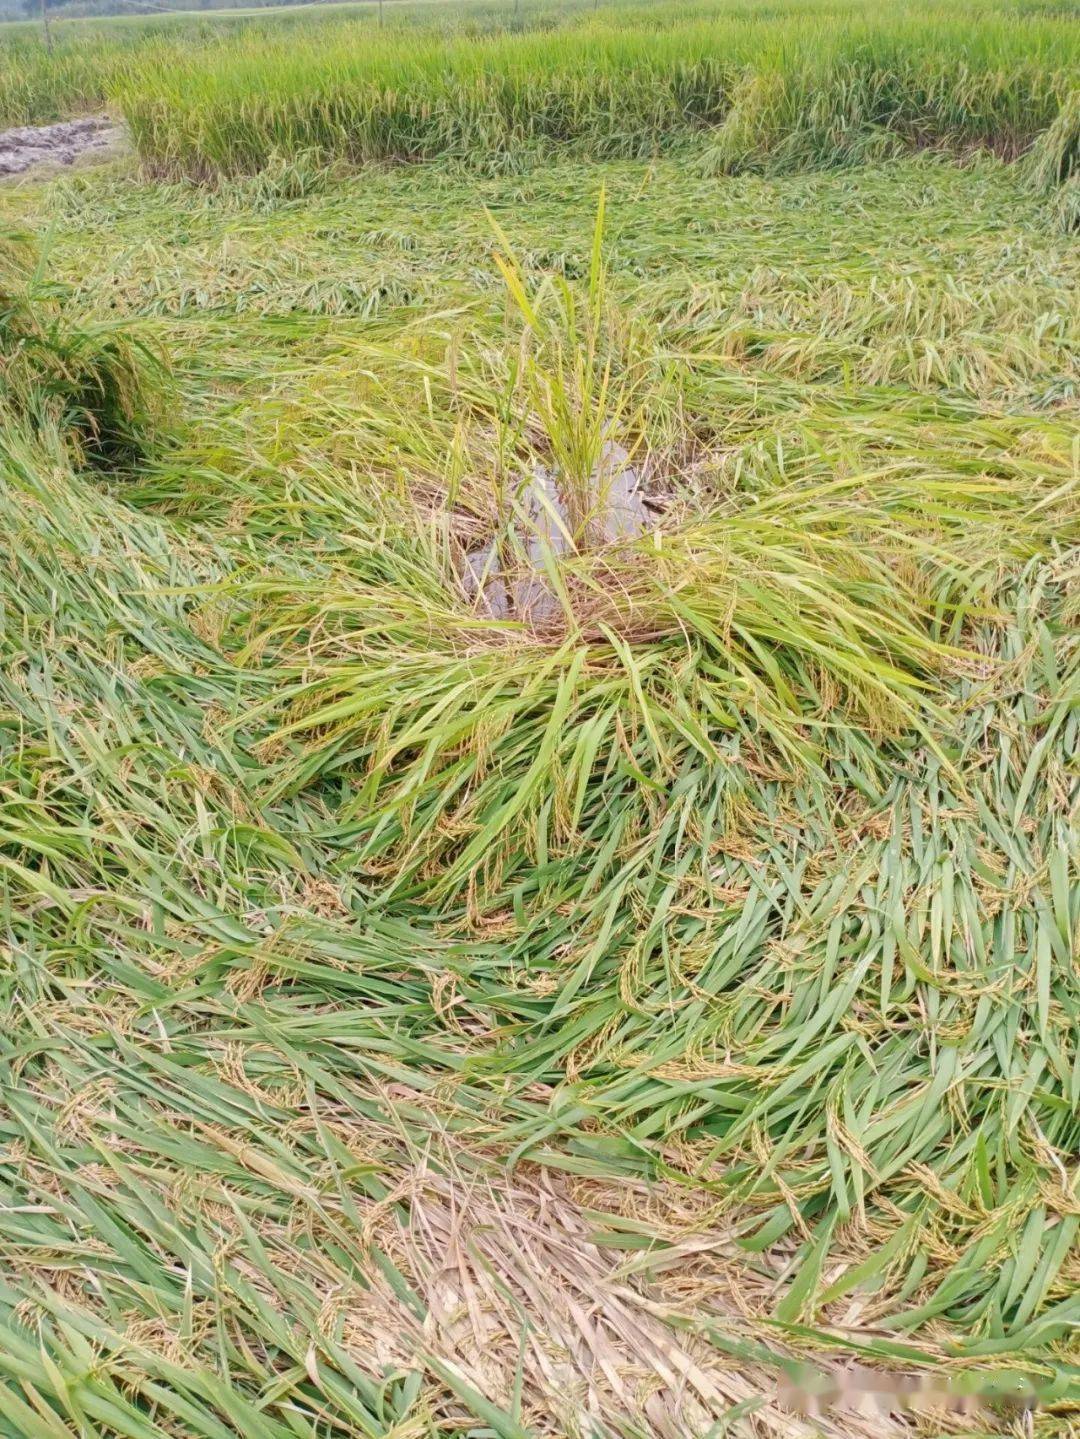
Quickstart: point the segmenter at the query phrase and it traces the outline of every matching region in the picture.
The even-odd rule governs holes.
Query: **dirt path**
[[[122,127],[108,116],[92,116],[43,126],[14,128],[0,131],[0,177],[15,175],[40,165],[69,166],[88,153],[102,158],[120,144],[123,138]]]

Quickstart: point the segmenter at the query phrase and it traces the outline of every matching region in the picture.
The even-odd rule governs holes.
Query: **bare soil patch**
[[[123,128],[108,115],[86,117],[42,126],[18,127],[0,131],[0,177],[15,175],[42,165],[68,166],[88,155],[95,155],[100,158],[117,149],[123,142]]]

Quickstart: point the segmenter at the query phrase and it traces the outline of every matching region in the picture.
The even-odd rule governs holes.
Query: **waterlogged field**
[[[808,6],[400,11],[380,31],[373,13],[60,25],[51,61],[24,28],[0,47],[0,70],[27,80],[8,118],[54,118],[107,102],[131,124],[132,157],[0,189],[0,983],[0,1437],[645,1439],[649,1436],[1074,1435],[1078,1421],[1080,776],[1080,275],[1076,13],[1060,8],[863,9]],[[617,443],[640,478],[643,521],[612,537],[596,478]],[[71,77],[88,52],[109,57],[94,95]],[[549,475],[557,524],[529,498]]]

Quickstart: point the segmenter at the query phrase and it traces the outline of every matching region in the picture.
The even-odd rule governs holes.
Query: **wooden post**
[[[53,50],[53,45],[48,17],[46,0],[40,0],[40,9],[45,43],[47,51],[51,54]]]

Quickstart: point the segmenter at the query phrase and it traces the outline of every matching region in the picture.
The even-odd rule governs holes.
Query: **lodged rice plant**
[[[1017,166],[992,153],[937,155],[925,107],[904,140],[920,153],[852,168],[877,95],[857,88],[838,150],[811,148],[778,179],[765,157],[718,182],[713,131],[672,154],[556,142],[582,114],[608,144],[616,86],[550,125],[548,163],[369,167],[361,176],[296,143],[254,93],[245,145],[269,163],[211,186],[113,169],[0,192],[2,215],[51,228],[47,281],[36,249],[14,238],[3,251],[0,548],[0,1433],[4,1439],[324,1439],[499,1435],[501,1439],[893,1439],[1012,1431],[1063,1439],[1075,1428],[1079,1258],[1076,938],[1080,929],[1079,255],[1030,179],[1065,183],[1066,122]],[[609,458],[636,474],[639,522],[616,533],[597,521]],[[973,88],[970,133],[988,137],[991,99],[1016,133],[1006,90]],[[440,120],[457,137],[509,134],[497,109]],[[214,113],[219,157],[237,157],[235,97]],[[512,602],[487,606],[472,563],[483,554]],[[1014,18],[1037,62],[1057,20]],[[168,349],[175,380],[108,341]],[[355,95],[343,85],[318,102],[347,125]],[[529,96],[489,74],[478,95]],[[103,432],[138,438],[119,463]],[[393,48],[384,36],[350,75]]]
[[[1024,566],[965,642],[983,666],[955,679],[943,758],[916,744],[890,767],[857,724],[837,728],[814,771],[766,765],[704,709],[687,710],[716,753],[667,731],[654,749],[655,694],[561,656],[473,670],[490,701],[477,723],[458,631],[429,616],[426,698],[407,655],[352,661],[351,758],[324,720],[294,757],[291,737],[267,733],[260,708],[290,703],[293,629],[239,669],[213,620],[223,594],[251,603],[242,548],[186,541],[69,475],[49,481],[44,456],[9,437],[4,456],[5,598],[21,617],[4,661],[4,882],[13,966],[5,979],[35,1037],[5,1057],[3,1356],[15,1425],[72,1397],[110,1433],[137,1433],[146,1404],[161,1426],[210,1430],[222,1422],[314,1433],[328,1413],[356,1433],[382,1422],[432,1426],[432,1407],[516,1434],[552,1431],[580,1406],[530,1352],[514,1388],[522,1323],[540,1328],[583,1381],[596,1363],[566,1327],[582,1294],[623,1320],[605,1352],[625,1362],[647,1341],[663,1346],[650,1382],[661,1403],[702,1431],[752,1383],[766,1394],[777,1369],[858,1326],[860,1351],[881,1366],[1020,1368],[1049,1412],[1066,1397],[1077,1223],[1061,1167],[1077,1142],[1068,1038],[1074,1005],[1075,795],[1066,777],[1075,742],[1075,574],[1048,554]],[[439,1284],[447,1223],[456,1235],[484,1340],[461,1334]],[[441,807],[442,841],[425,853],[393,852],[394,829]],[[392,706],[381,753],[366,751],[357,700],[368,690]],[[614,1420],[629,1423],[637,1389],[595,1377]],[[381,764],[401,788],[358,803]],[[446,856],[483,836],[470,876]],[[482,835],[468,786],[498,805]],[[668,1369],[672,1359],[700,1376],[684,1395]],[[696,1300],[678,1287],[689,1263],[705,1284]],[[285,550],[262,554],[268,568],[296,566]],[[555,1248],[546,1267],[535,1249],[537,1231]],[[320,613],[332,615],[336,590],[323,583]],[[428,899],[443,874],[439,923]]]
[[[1053,124],[1039,137],[1028,158],[1028,170],[1033,187],[1051,198],[1062,229],[1071,230],[1080,225],[1080,90],[1074,90],[1065,102]]]
[[[1006,59],[1015,32],[982,33],[975,44],[964,43],[956,29],[915,24],[907,30],[889,27],[863,36],[857,45],[832,35],[799,60],[787,55],[781,65],[767,64],[746,74],[733,98],[731,111],[704,163],[719,174],[751,169],[780,172],[882,161],[912,148],[938,148],[955,153],[982,147],[1015,159],[1057,119],[1071,80],[1068,62],[1058,71],[1035,60],[1032,50],[1017,51],[1013,65]]]
[[[163,369],[160,359],[125,324],[72,317],[66,286],[50,283],[43,274],[44,261],[26,235],[0,232],[0,412],[7,422],[29,421],[38,426],[54,428],[69,437],[80,460],[109,467],[129,463],[142,452],[161,413]]]
[[[985,569],[987,552],[1028,556],[1075,523],[1075,484],[1049,479],[1042,498],[1032,484],[858,473],[814,482],[773,481],[727,497],[709,495],[707,511],[667,491],[662,459],[653,465],[663,513],[639,538],[594,545],[572,518],[589,511],[589,477],[613,431],[632,443],[646,406],[641,376],[655,370],[637,335],[606,313],[598,219],[587,292],[578,303],[564,281],[530,294],[518,260],[505,253],[499,260],[524,328],[493,394],[491,366],[462,347],[441,390],[476,420],[486,409],[496,435],[492,456],[514,485],[539,462],[551,466],[568,516],[567,548],[541,547],[534,581],[551,589],[543,620],[494,620],[463,599],[460,578],[461,510],[428,517],[425,537],[409,502],[375,492],[361,500],[359,514],[380,539],[313,584],[261,576],[252,581],[247,656],[278,653],[297,678],[279,687],[268,707],[284,721],[265,745],[276,796],[327,781],[355,789],[338,814],[385,899],[401,890],[440,903],[469,885],[473,904],[497,909],[538,862],[533,838],[540,829],[549,860],[584,844],[592,789],[624,795],[626,836],[650,834],[653,796],[690,769],[710,774],[739,755],[770,770],[818,772],[833,741],[855,727],[881,739],[913,730],[934,748],[944,676],[971,661],[956,641],[969,612],[993,603],[999,572]],[[499,489],[461,480],[456,501],[483,516],[497,554],[521,518]],[[439,635],[457,637],[446,654]]]

